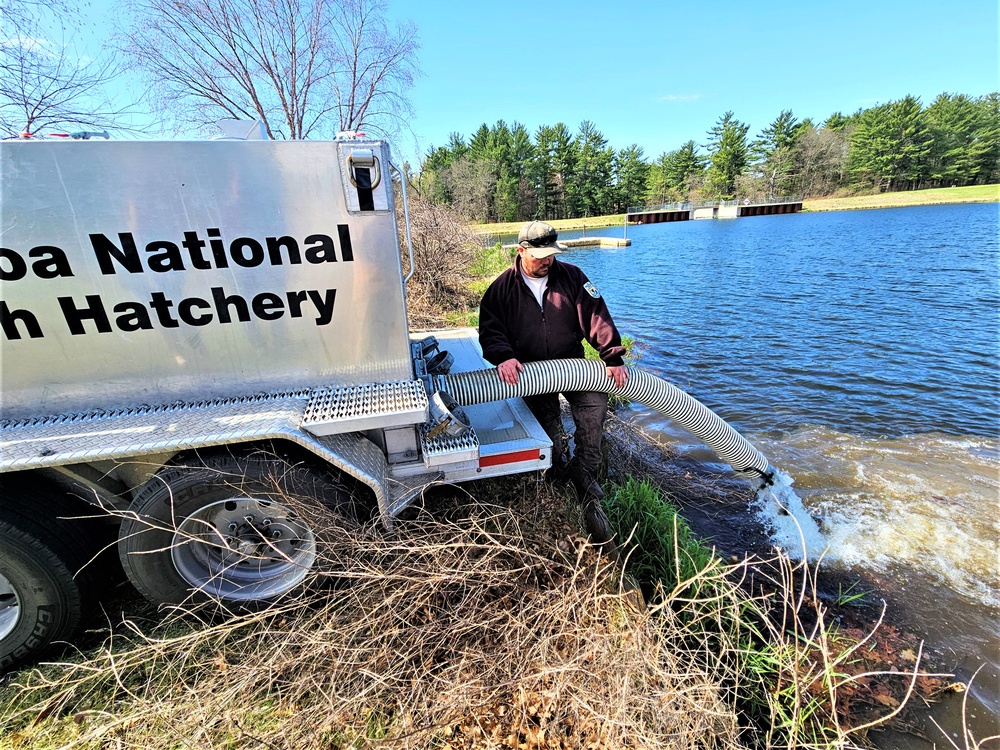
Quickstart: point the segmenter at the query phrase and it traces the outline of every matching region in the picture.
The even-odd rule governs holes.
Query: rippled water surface
[[[998,430],[996,353],[998,328],[997,205],[979,204],[758,217],[629,227],[633,246],[616,250],[580,248],[566,258],[584,267],[597,280],[621,327],[646,345],[642,359],[713,407],[720,406],[745,427],[792,430],[806,423],[867,434],[896,436],[933,430],[959,435],[995,436]]]
[[[682,387],[732,423],[776,465],[789,472],[809,512],[820,521],[837,564],[878,575],[905,603],[912,628],[942,650],[947,666],[964,675],[985,664],[974,691],[979,713],[972,722],[984,732],[994,728],[1000,715],[1000,479],[1000,272],[998,268],[998,205],[975,204],[682,222],[628,228],[632,246],[618,249],[578,248],[562,257],[582,267],[602,291],[621,330],[639,341],[639,364]],[[709,451],[657,414],[637,405],[637,418],[702,460],[715,460]],[[598,232],[621,237],[622,228]]]

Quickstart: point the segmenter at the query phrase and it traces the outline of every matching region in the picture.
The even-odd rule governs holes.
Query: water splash
[[[1000,537],[1000,442],[996,437],[954,436],[931,433],[895,438],[862,437],[811,425],[775,438],[753,435],[753,443],[776,465],[781,465],[795,477],[795,488],[809,512],[818,521],[831,549],[826,558],[844,569],[865,571],[907,587],[906,597],[912,606],[939,607],[941,593],[907,581],[915,575],[958,593],[972,609],[963,610],[963,617],[981,617],[991,633],[1000,632],[995,608],[1000,606],[1000,559],[997,542]]]
[[[786,472],[776,469],[773,484],[759,489],[753,505],[757,519],[767,529],[774,544],[786,552],[790,558],[797,560],[805,559],[809,562],[815,562],[828,551],[829,543],[815,521],[806,510],[801,499],[792,488],[794,481]]]

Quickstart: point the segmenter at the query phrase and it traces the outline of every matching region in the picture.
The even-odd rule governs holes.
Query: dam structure
[[[798,197],[780,197],[780,198],[701,201],[697,203],[685,202],[668,203],[652,206],[631,207],[626,211],[626,224],[646,224],[716,218],[720,219],[753,216],[796,213],[802,210],[802,199]]]

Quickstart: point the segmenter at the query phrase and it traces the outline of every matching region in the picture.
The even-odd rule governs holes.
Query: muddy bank
[[[921,631],[921,614],[909,607],[904,592],[894,592],[889,581],[869,574],[814,566],[808,580],[795,582],[818,601],[826,624],[851,637],[861,640],[876,631],[862,655],[865,670],[902,673],[866,681],[857,696],[847,723],[859,724],[894,711],[910,689],[914,692],[899,714],[866,738],[873,746],[887,750],[928,750],[950,741],[963,750],[976,745],[966,739],[967,728],[962,707],[965,685],[974,675],[957,667],[953,656],[924,642],[926,634]],[[714,547],[721,557],[734,563],[749,557],[747,588],[761,593],[773,588],[780,575],[769,561],[775,552],[767,531],[748,506],[755,495],[746,483],[680,456],[678,452],[642,433],[638,428],[612,415],[606,433],[609,482],[623,481],[629,476],[644,477],[658,486],[665,498],[674,503],[697,536]],[[977,739],[994,734],[988,711],[974,717]],[[914,681],[908,676],[918,664],[921,677]],[[807,607],[802,615],[812,617]]]

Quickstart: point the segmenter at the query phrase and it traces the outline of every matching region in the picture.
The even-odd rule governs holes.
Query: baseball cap
[[[558,243],[556,230],[549,224],[535,220],[521,227],[518,236],[518,244],[529,251],[532,256],[540,259],[566,250],[565,246]]]

